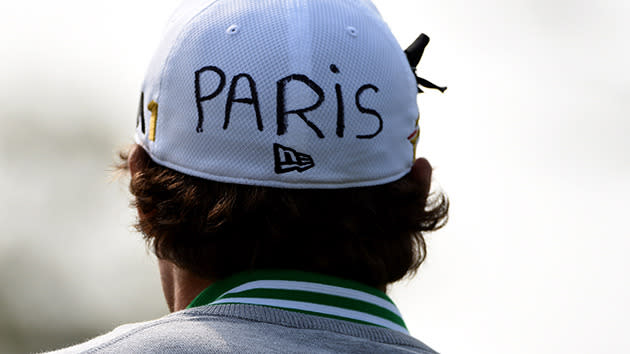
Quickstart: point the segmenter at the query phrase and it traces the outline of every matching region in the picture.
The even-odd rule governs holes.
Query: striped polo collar
[[[387,328],[409,334],[398,308],[384,292],[357,282],[319,274],[298,271],[276,270],[264,270],[241,273],[215,283],[200,293],[191,303],[188,308],[226,304],[246,304],[272,307],[297,312]]]

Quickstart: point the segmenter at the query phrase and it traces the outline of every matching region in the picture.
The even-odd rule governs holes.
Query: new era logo
[[[303,172],[314,167],[315,165],[312,157],[306,154],[300,153],[293,149],[278,144],[274,144],[275,173],[282,174],[294,171]]]

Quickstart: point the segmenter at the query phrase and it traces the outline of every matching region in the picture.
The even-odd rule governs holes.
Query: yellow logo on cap
[[[157,120],[158,114],[158,103],[153,100],[148,104],[148,108],[151,112],[149,131],[149,140],[154,141],[155,141],[156,127]]]

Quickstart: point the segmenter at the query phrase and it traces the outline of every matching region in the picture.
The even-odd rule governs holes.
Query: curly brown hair
[[[442,192],[427,196],[425,190],[408,175],[397,181],[379,186],[332,190],[294,190],[223,183],[192,177],[154,163],[146,152],[135,145],[139,169],[131,176],[130,189],[133,196],[132,205],[138,208],[140,215],[136,226],[158,258],[169,260],[180,267],[208,279],[221,279],[241,271],[257,269],[291,269],[322,273],[354,280],[376,287],[383,287],[415,272],[425,259],[426,249],[423,233],[441,228],[447,221],[449,205],[448,199]],[[128,170],[129,152],[122,152],[120,170]]]

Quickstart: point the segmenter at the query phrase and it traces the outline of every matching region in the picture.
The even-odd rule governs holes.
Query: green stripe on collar
[[[210,305],[231,304],[248,304],[278,308],[285,310],[350,321],[365,324],[388,328],[408,333],[404,322],[398,310],[391,299],[384,293],[376,289],[357,282],[319,274],[297,271],[275,270],[244,272],[215,283],[199,294],[191,303],[188,308]]]

